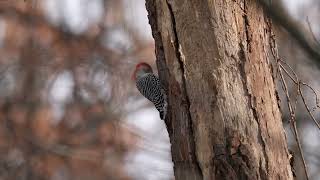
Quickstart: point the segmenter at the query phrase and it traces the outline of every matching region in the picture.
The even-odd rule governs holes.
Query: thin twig
[[[292,69],[288,64],[286,64],[292,71],[296,78],[294,79],[289,72],[285,69],[283,65],[280,64],[280,66],[282,69],[287,75],[297,86],[300,85],[300,86],[302,85],[308,87],[308,89],[310,89],[313,93],[315,95],[316,101],[316,107],[312,109],[320,108],[320,104],[319,100],[318,95],[314,88],[312,88],[309,84],[302,82],[300,82],[302,81],[298,79],[298,77]],[[285,61],[279,60],[283,62]]]
[[[309,180],[309,174],[307,168],[306,162],[303,153],[302,146],[300,141],[299,134],[297,128],[295,111],[296,111],[297,100],[297,96],[296,98],[294,108],[293,108],[291,103],[289,94],[288,87],[284,78],[283,74],[283,70],[293,82],[298,83],[298,86],[300,85],[299,82],[298,76],[294,73],[293,73],[295,77],[294,79],[290,74],[281,64],[281,60],[276,50],[276,45],[275,36],[271,33],[270,38],[271,51],[274,58],[276,60],[277,70],[280,76],[281,84],[282,82],[282,87],[286,96],[288,108],[290,113],[290,123],[293,128],[293,129],[295,140],[298,146],[299,151],[302,161],[306,177],[307,180]],[[294,72],[292,68],[288,65],[289,66],[291,71]],[[298,88],[297,86],[297,91],[299,91],[299,86]]]
[[[294,75],[297,81],[299,79],[298,76],[290,65],[284,61],[280,58],[279,59],[280,62],[288,67],[293,75]],[[284,68],[283,68],[284,70],[286,69]]]
[[[317,126],[320,131],[320,125],[315,118],[310,110],[309,106],[307,105],[300,86],[299,84],[298,88],[299,86],[298,90],[299,88],[299,92],[301,96],[303,103],[308,112],[308,113],[314,122]]]
[[[284,65],[279,64],[279,66],[287,75],[295,84],[298,84],[299,80],[299,79],[296,78],[296,79],[292,77],[290,73],[282,66]]]
[[[283,76],[283,74],[281,70],[282,69],[279,65],[278,67],[279,73],[280,73],[281,81],[285,90],[286,98],[287,98],[288,106],[290,113],[290,121],[292,125],[295,138],[296,141],[298,146],[299,151],[303,164],[305,173],[307,180],[309,180],[309,174],[308,174],[306,162],[304,157],[302,148],[297,127],[295,116],[295,112],[293,110],[292,105],[290,101],[290,97],[289,95],[287,86]]]
[[[309,20],[309,18],[307,15],[306,21],[310,32],[314,40],[318,45],[319,46],[320,46],[320,42],[316,37],[312,29],[311,24]]]
[[[319,100],[318,96],[319,97],[317,93],[314,89],[315,88],[313,88],[309,85],[303,82],[301,82],[301,84],[309,88],[313,93],[316,97],[316,107],[319,108],[320,108],[320,104]]]

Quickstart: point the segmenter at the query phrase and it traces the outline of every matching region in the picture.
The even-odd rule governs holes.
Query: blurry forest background
[[[163,122],[159,120],[158,113],[151,104],[139,94],[131,77],[135,64],[142,61],[151,63],[155,69],[154,45],[143,0],[0,0],[0,180],[13,179],[88,180],[104,179],[113,180],[135,179],[140,180],[173,180],[173,173],[168,135]],[[276,34],[282,59],[289,63],[303,80],[319,91],[320,87],[320,71],[292,37],[279,27]],[[320,132],[310,119],[301,102],[298,107],[298,129],[302,136],[303,147],[311,179],[320,179]],[[320,0],[285,0],[284,2],[293,17],[308,27],[307,16],[315,36],[320,40]],[[286,109],[285,100],[281,100],[289,146],[295,155],[295,169],[298,179],[304,179],[303,168],[298,154],[298,150],[288,123],[289,116]],[[314,107],[315,98],[311,92],[305,91],[309,105]],[[316,113],[316,118],[320,119],[320,114]],[[293,96],[296,91],[292,89]]]

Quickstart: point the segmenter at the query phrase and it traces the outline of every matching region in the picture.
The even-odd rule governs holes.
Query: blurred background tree
[[[154,46],[143,0],[9,0],[1,0],[0,5],[0,179],[52,179],[56,180],[75,179],[112,179],[165,180],[172,179],[173,175],[168,135],[163,122],[159,120],[157,112],[138,92],[130,78],[136,62],[145,61],[155,66]],[[292,66],[302,79],[312,85],[316,90],[320,89],[319,79],[320,71],[292,37],[280,27],[276,37],[279,44],[280,56]],[[300,102],[298,109],[298,129],[301,133],[307,163],[312,179],[319,179],[320,147],[320,134]],[[320,39],[319,19],[320,5],[318,0],[299,1],[285,0],[285,4],[292,16],[307,27],[306,19],[308,16],[315,38]],[[296,155],[295,168],[298,179],[304,179],[303,169],[291,131],[287,122],[289,115],[283,100],[282,108],[284,112],[284,124],[287,128],[288,143]],[[315,97],[307,90],[306,95],[310,106],[314,107]],[[291,84],[293,96],[297,93]],[[315,115],[318,120],[320,116],[316,110]]]

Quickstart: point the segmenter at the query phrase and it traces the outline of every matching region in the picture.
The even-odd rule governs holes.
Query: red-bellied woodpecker
[[[143,62],[136,65],[136,68],[134,72],[132,77],[136,82],[136,86],[140,93],[154,104],[156,108],[159,111],[160,117],[163,121],[164,120],[166,116],[167,106],[166,96],[165,91],[160,82],[159,78],[155,75],[154,76],[153,71],[150,65],[146,63]]]

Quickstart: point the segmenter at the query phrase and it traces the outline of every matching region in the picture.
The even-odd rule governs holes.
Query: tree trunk
[[[172,146],[172,155],[176,180],[244,179],[254,180],[259,179],[293,179],[288,157],[285,133],[282,124],[270,62],[271,58],[269,41],[272,30],[270,21],[260,5],[255,0],[246,0],[240,2],[235,0],[147,0],[146,5],[156,47],[157,64],[160,78],[167,90],[169,105],[166,123]]]

